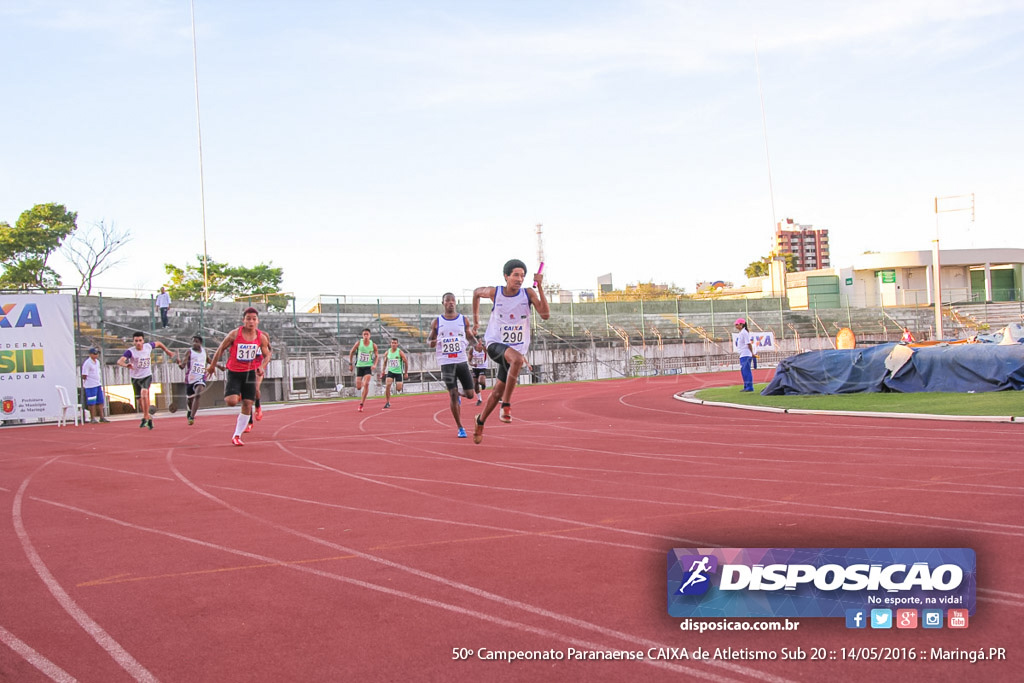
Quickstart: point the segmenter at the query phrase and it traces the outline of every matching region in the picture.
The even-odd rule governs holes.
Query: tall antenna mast
[[[536,224],[537,246],[537,272],[540,273],[544,266],[544,252],[543,247],[542,224]],[[538,286],[536,279],[533,283],[534,288]]]

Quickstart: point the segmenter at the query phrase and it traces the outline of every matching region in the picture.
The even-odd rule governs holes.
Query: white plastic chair
[[[56,389],[62,406],[62,412],[58,422],[58,426],[65,426],[67,418],[66,414],[69,409],[73,409],[74,423],[76,427],[79,425],[79,416],[80,406],[76,403],[71,403],[68,393],[66,388],[60,385],[56,385]]]

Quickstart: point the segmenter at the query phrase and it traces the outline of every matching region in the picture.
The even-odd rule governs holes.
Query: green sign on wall
[[[896,274],[894,270],[886,270],[884,271],[880,271],[881,275],[881,282],[884,284],[895,284],[896,280]]]
[[[848,286],[853,284],[853,279],[852,277],[850,278],[846,278],[845,280],[845,284]]]

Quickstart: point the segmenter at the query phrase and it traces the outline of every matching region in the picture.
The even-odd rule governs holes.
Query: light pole
[[[209,301],[208,263],[205,206],[205,194],[203,166],[200,107],[196,38],[194,0],[190,0],[193,53],[194,78],[197,124],[200,190],[202,226],[203,246],[203,298],[200,310],[202,310],[202,304]]]
[[[934,208],[936,219],[936,234],[933,243],[933,270],[934,306],[936,340],[941,340],[943,336],[942,313],[941,307],[942,303],[941,296],[941,272],[939,238],[939,213],[945,213],[971,210],[971,221],[974,222],[975,209],[974,192],[968,195],[940,196],[934,197]],[[963,199],[968,197],[971,201],[970,206],[945,209],[940,209],[938,203],[942,200]]]

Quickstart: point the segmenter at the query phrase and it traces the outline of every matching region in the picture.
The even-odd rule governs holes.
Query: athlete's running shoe
[[[475,444],[479,444],[482,442],[484,425],[480,420],[480,416],[478,414],[475,419],[475,424],[473,440]]]
[[[190,414],[187,419],[188,425],[190,425],[190,426],[194,424],[194,419]]]
[[[152,430],[154,428],[153,424],[153,420],[151,418],[147,420],[147,425],[148,429]]]
[[[147,425],[147,420],[144,418],[143,418],[140,423],[139,428],[145,428]]]
[[[256,406],[255,411],[255,420],[260,422],[263,418],[263,412],[261,406]]]
[[[390,404],[390,402],[386,402],[386,403],[383,408],[387,409],[391,407]]]
[[[458,430],[457,437],[460,438],[467,438],[467,434],[464,428],[460,427]]]
[[[358,407],[358,412],[363,412],[364,408],[363,404],[361,402]]]
[[[244,443],[239,436],[233,436],[232,439],[232,444],[236,446],[242,446],[246,445]]]
[[[478,397],[476,403],[477,407],[478,406],[482,404],[482,397]]]
[[[248,424],[247,424],[244,430],[244,433],[248,433],[252,431],[252,424],[250,423]]]
[[[501,409],[499,417],[500,421],[507,423],[511,423],[512,420],[510,411],[511,407],[511,403],[501,403]]]

